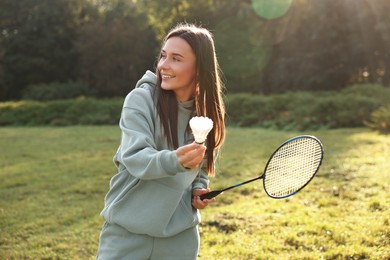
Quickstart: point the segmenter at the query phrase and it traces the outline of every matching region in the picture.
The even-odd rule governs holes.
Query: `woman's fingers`
[[[189,168],[196,168],[202,161],[204,157],[206,148],[205,146],[194,143],[180,147],[176,150],[176,153],[178,157],[179,163],[181,163],[184,167]]]
[[[203,209],[208,206],[208,204],[212,203],[216,200],[214,199],[216,198],[208,199],[201,200],[199,196],[203,194],[207,193],[211,190],[209,188],[207,189],[195,189],[193,192],[193,196],[192,203],[193,207],[197,208],[198,209]]]
[[[203,146],[199,144],[198,144],[194,142],[193,143],[179,147],[176,151],[177,155],[179,156],[184,155],[189,152],[197,149]]]

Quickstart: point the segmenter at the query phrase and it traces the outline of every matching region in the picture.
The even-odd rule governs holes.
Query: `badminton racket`
[[[223,189],[215,190],[200,196],[200,199],[210,199],[215,197],[223,192],[246,184],[257,180],[262,179],[265,192],[269,196],[276,199],[285,198],[294,195],[305,187],[314,177],[321,165],[323,158],[324,150],[320,140],[313,136],[305,135],[301,135],[290,139],[281,144],[274,152],[269,159],[261,176],[252,179]]]

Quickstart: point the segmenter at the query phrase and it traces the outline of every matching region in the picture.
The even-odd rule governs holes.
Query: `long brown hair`
[[[197,85],[195,93],[195,104],[193,114],[197,116],[206,116],[213,120],[213,128],[210,132],[206,141],[207,151],[207,167],[208,175],[215,176],[215,168],[214,166],[216,150],[223,144],[225,137],[225,109],[222,96],[223,94],[223,84],[221,79],[220,68],[217,60],[214,43],[211,33],[207,29],[191,24],[179,24],[168,33],[163,42],[163,46],[168,39],[172,37],[179,37],[187,42],[194,52],[196,59],[196,79]],[[178,138],[177,134],[178,116],[178,102],[173,91],[168,91],[161,88],[161,73],[156,68],[157,80],[157,109],[165,135],[169,144],[176,150],[178,147]],[[161,53],[157,61],[161,58]]]

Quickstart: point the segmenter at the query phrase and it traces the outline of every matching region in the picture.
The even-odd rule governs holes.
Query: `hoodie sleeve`
[[[197,189],[207,189],[209,186],[209,180],[206,169],[202,167],[199,172],[197,176],[192,184],[192,190]]]
[[[210,184],[209,178],[207,172],[207,159],[204,159],[202,163],[202,165],[199,172],[197,176],[192,184],[192,190],[197,189],[205,189],[209,187],[209,182]],[[214,163],[216,161],[219,155],[219,153],[220,149],[217,149],[215,153],[214,159]]]
[[[175,151],[167,150],[157,150],[154,138],[155,120],[154,105],[150,90],[143,88],[136,88],[126,97],[119,125],[122,132],[121,143],[116,156],[116,160],[122,164],[132,175],[140,179],[156,179],[174,175],[185,170],[179,162]]]

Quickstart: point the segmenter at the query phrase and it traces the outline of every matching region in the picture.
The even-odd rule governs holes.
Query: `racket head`
[[[324,151],[322,143],[316,137],[308,135],[302,135],[291,138],[280,145],[271,156],[266,164],[263,176],[263,183],[264,189],[269,197],[279,199],[288,197],[295,194],[301,190],[314,178],[320,167],[323,159]]]

